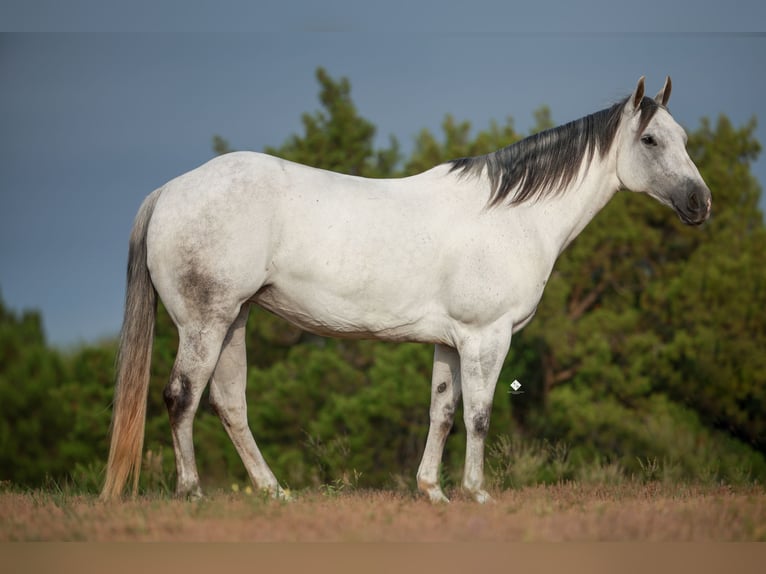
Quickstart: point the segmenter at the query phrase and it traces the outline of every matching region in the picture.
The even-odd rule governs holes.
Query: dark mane
[[[576,178],[584,159],[586,159],[586,170],[597,151],[602,157],[609,152],[619,125],[627,98],[608,108],[561,126],[541,132],[487,155],[452,160],[450,172],[456,172],[462,176],[479,176],[486,167],[491,189],[490,206],[499,205],[510,196],[510,206],[530,200],[554,196],[562,192]],[[640,105],[640,116],[639,134],[643,131],[660,106],[652,98],[644,97]]]

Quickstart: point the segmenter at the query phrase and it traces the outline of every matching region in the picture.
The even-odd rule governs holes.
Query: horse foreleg
[[[267,491],[275,497],[283,498],[287,497],[279,486],[275,477],[258,448],[248,424],[246,397],[246,386],[247,372],[245,342],[245,327],[249,310],[246,304],[231,327],[224,342],[219,361],[211,381],[210,400],[211,405],[218,415],[245,466],[251,480],[256,488]]]
[[[484,488],[484,455],[485,441],[488,431],[495,388],[502,366],[510,345],[511,329],[509,324],[508,328],[498,327],[466,339],[465,343],[460,350],[462,389],[463,393],[464,419],[466,429],[466,452],[463,487],[477,502],[484,503],[490,501],[491,497]]]
[[[442,460],[445,443],[453,424],[455,409],[461,394],[460,369],[460,358],[455,349],[437,344],[435,349],[431,391],[430,422],[426,444],[417,475],[418,488],[433,502],[449,502],[439,485],[438,474],[439,466]]]

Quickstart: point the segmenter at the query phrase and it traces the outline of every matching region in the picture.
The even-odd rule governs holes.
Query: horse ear
[[[655,97],[655,101],[661,106],[666,107],[672,90],[672,84],[670,76],[667,76],[663,88],[659,91]]]
[[[641,76],[638,81],[637,85],[633,93],[630,97],[628,101],[628,105],[626,107],[626,111],[631,114],[636,112],[639,108],[641,102],[644,96],[645,88],[645,77]]]

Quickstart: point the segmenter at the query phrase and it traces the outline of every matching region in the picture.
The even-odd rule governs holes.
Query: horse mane
[[[608,153],[614,140],[628,97],[610,107],[566,124],[538,133],[506,147],[486,155],[456,159],[448,162],[451,166],[450,173],[457,172],[459,176],[480,176],[486,168],[491,189],[490,206],[499,205],[510,196],[509,206],[532,200],[553,197],[563,192],[578,175],[584,159],[587,159],[585,166],[587,170],[597,150],[601,158]],[[660,106],[655,100],[644,96],[640,104],[639,137]]]

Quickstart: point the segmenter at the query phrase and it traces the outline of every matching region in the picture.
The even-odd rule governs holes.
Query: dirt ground
[[[452,504],[435,506],[413,495],[382,491],[298,494],[291,502],[272,501],[255,494],[218,492],[196,502],[148,496],[132,501],[102,504],[93,496],[75,496],[44,491],[0,493],[0,542],[37,541],[139,542],[148,541],[179,542],[183,541],[328,542],[400,542],[657,541],[669,542],[704,541],[766,541],[766,490],[761,487],[719,487],[669,486],[653,483],[609,486],[587,486],[576,484],[532,487],[495,493],[494,503],[482,506],[453,493]]]

